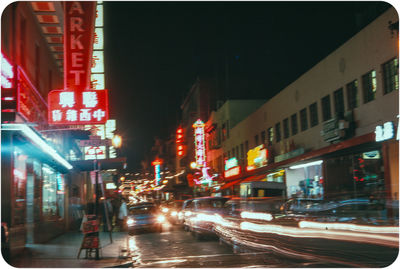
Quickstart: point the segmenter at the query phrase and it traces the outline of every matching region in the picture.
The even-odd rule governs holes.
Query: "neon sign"
[[[392,139],[393,138],[395,133],[394,130],[394,126],[393,122],[389,121],[384,123],[383,126],[381,125],[376,126],[375,131],[375,136],[376,134],[375,140],[376,142],[380,142],[386,140]]]
[[[3,54],[2,52],[1,55],[1,87],[5,89],[9,89],[13,87],[14,72],[13,67]]]
[[[234,167],[238,166],[238,161],[236,157],[232,157],[234,158],[231,158],[227,160],[225,160],[225,171],[226,171]]]
[[[205,145],[204,132],[204,128],[205,124],[199,119],[193,124],[195,140],[196,162],[196,166],[199,168],[207,166],[206,165]]]
[[[224,177],[227,178],[237,175],[239,175],[241,170],[240,167],[241,166],[237,166],[235,167],[234,167],[226,171],[224,171]]]
[[[152,164],[154,167],[154,173],[155,177],[156,185],[160,185],[161,177],[161,167],[162,161],[158,159],[156,159],[156,160],[152,162]]]
[[[89,88],[90,82],[90,74],[92,47],[93,45],[94,18],[96,10],[96,2],[92,1],[69,1],[65,2],[64,25],[64,88],[69,90],[82,91]]]
[[[248,151],[247,156],[248,164],[247,168],[246,166],[247,171],[250,171],[263,166],[267,165],[268,150],[263,146],[265,145],[260,145]]]
[[[48,96],[48,104],[49,108],[48,113],[48,120],[49,124],[105,124],[108,119],[108,94],[107,90],[88,90],[81,92],[74,91],[52,90]]]

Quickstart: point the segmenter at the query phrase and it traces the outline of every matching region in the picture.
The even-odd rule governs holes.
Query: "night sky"
[[[164,138],[175,131],[181,115],[180,105],[197,77],[224,80],[228,65],[228,89],[221,90],[221,99],[232,98],[236,99],[269,98],[281,90],[341,45],[391,5],[381,2],[118,2],[104,2],[106,87],[110,90],[110,117],[117,119],[117,131],[124,137],[122,155],[128,157],[128,169],[134,171],[140,168],[140,161],[148,155],[156,137]]]

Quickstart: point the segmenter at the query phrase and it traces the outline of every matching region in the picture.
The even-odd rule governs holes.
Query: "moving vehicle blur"
[[[134,234],[140,231],[149,230],[156,232],[162,232],[162,225],[166,219],[164,215],[160,212],[156,204],[152,203],[141,203],[128,207],[128,216],[126,220],[126,226],[128,230],[129,234]]]
[[[200,238],[204,235],[215,235],[214,231],[214,227],[215,219],[217,215],[222,213],[224,209],[224,204],[230,199],[225,197],[203,197],[199,198],[196,198],[192,200],[190,215],[185,218],[185,224],[187,228],[196,238]]]
[[[181,223],[178,216],[182,209],[183,203],[185,201],[181,200],[177,200],[170,202],[161,206],[161,210],[164,215],[165,215],[168,221],[172,224],[177,225],[181,224]]]

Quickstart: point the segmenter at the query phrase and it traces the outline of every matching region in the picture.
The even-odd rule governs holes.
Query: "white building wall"
[[[282,154],[292,139],[298,147],[302,147],[308,150],[321,148],[330,145],[322,139],[321,133],[322,127],[322,117],[321,98],[329,94],[331,103],[331,114],[334,115],[334,100],[333,91],[343,87],[345,113],[348,110],[346,84],[356,79],[358,80],[358,108],[354,109],[354,118],[356,122],[356,136],[374,132],[375,126],[386,121],[398,122],[396,118],[399,113],[399,91],[394,91],[385,95],[383,93],[383,75],[382,64],[398,56],[399,41],[395,31],[393,36],[388,27],[390,21],[398,21],[398,15],[394,9],[390,9],[377,19],[287,87],[230,130],[230,138],[222,143],[225,152],[248,140],[250,149],[256,146],[254,142],[254,135],[259,135],[270,127],[275,127],[276,122],[281,122],[281,132],[282,140],[278,144],[274,141],[273,145],[276,155]],[[377,86],[376,99],[364,105],[361,76],[374,69],[377,74]],[[295,136],[290,135],[288,139],[283,139],[283,119],[288,118],[291,133],[290,116],[297,112],[298,126],[298,132]],[[310,127],[309,105],[317,101],[318,115],[318,125]],[[308,124],[308,129],[302,132],[300,128],[300,112],[302,108],[307,108]]]

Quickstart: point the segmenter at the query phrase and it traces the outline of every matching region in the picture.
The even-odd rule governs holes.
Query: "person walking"
[[[128,212],[126,200],[125,198],[122,198],[121,203],[119,210],[118,218],[119,224],[121,231],[124,230],[124,226],[125,220],[128,215]]]

